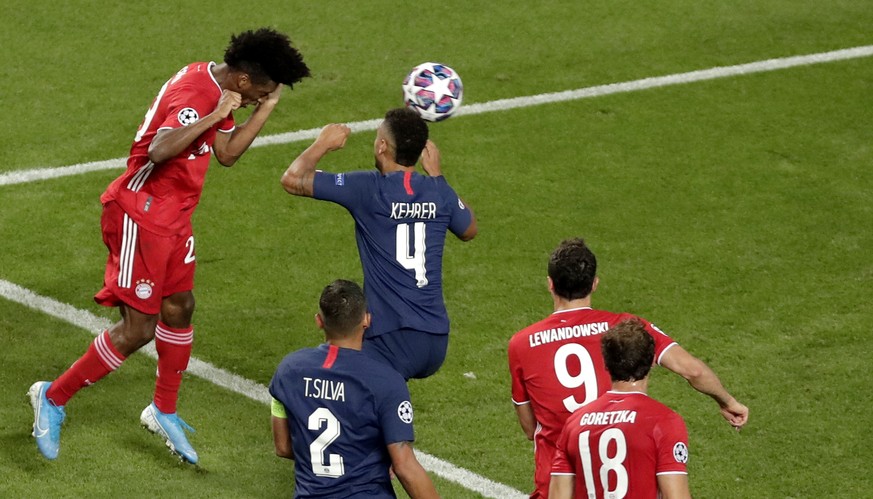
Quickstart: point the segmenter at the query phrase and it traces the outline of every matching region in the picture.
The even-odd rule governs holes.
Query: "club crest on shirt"
[[[180,124],[184,126],[187,126],[194,123],[199,120],[199,115],[195,109],[187,107],[179,111],[177,118]]]
[[[687,463],[689,455],[687,447],[683,442],[677,442],[673,448],[673,455],[675,460],[680,463]]]
[[[413,409],[411,403],[408,401],[404,401],[399,404],[397,412],[399,417],[404,423],[411,424],[413,420]]]
[[[137,297],[144,300],[150,298],[153,292],[154,282],[147,279],[141,279],[137,281],[135,288],[135,293]]]

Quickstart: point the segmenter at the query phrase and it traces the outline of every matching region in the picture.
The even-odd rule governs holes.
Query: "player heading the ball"
[[[212,152],[220,164],[231,167],[248,149],[278,103],[283,86],[290,86],[309,75],[309,69],[286,35],[266,27],[232,36],[222,63],[194,62],[182,68],[162,86],[134,137],[126,169],[101,195],[103,239],[109,251],[103,286],[94,299],[103,306],[119,306],[121,320],[99,335],[85,354],[54,382],[36,381],[29,391],[35,417],[33,433],[40,451],[48,460],[57,458],[61,425],[65,417],[64,407],[75,393],[117,369],[127,357],[154,339],[159,361],[154,399],[140,414],[141,425],[162,437],[171,451],[192,464],[200,459],[184,433],[191,429],[175,412],[183,372],[187,369],[193,343],[194,279],[196,259],[191,218],[199,202]],[[256,108],[245,122],[237,126],[232,111],[252,104]]]

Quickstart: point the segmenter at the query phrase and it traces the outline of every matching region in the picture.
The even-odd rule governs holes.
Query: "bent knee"
[[[177,293],[164,298],[161,308],[161,319],[164,324],[171,327],[187,327],[191,322],[195,308],[195,301],[193,293],[189,291],[187,292]]]

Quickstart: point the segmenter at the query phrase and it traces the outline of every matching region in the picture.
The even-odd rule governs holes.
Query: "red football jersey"
[[[179,155],[159,165],[153,164],[148,157],[148,149],[157,132],[162,129],[172,129],[190,125],[214,111],[221,96],[222,90],[211,71],[215,63],[198,62],[184,67],[162,87],[135,136],[127,164],[127,170],[110,185],[101,197],[101,202],[116,201],[133,220],[146,229],[161,235],[173,235],[189,222],[200,197],[217,131],[228,133],[235,128],[232,114],[202,134]]]
[[[512,382],[512,400],[517,405],[530,403],[538,425],[534,439],[535,446],[536,474],[535,479],[537,491],[541,497],[548,497],[549,472],[557,440],[567,419],[573,411],[594,400],[611,387],[611,380],[601,354],[601,336],[617,323],[630,319],[639,319],[655,340],[655,359],[658,363],[664,352],[676,342],[649,322],[627,313],[614,313],[585,307],[557,312],[515,334],[509,342],[508,353]]]
[[[663,404],[640,392],[621,392],[609,391],[598,399],[571,415],[559,438],[551,474],[575,474],[575,497],[659,498],[657,474],[687,474],[686,464],[689,456],[687,430],[682,417]]]

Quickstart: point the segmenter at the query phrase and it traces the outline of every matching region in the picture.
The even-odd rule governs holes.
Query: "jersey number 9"
[[[569,343],[562,346],[556,351],[554,359],[554,367],[556,376],[560,384],[567,389],[574,390],[584,385],[585,391],[585,398],[581,403],[577,401],[574,395],[570,395],[562,400],[568,412],[573,412],[579,408],[591,402],[597,398],[597,382],[595,370],[590,354],[583,346],[575,343]],[[577,357],[580,367],[580,372],[574,376],[569,373],[568,362],[569,357]]]

